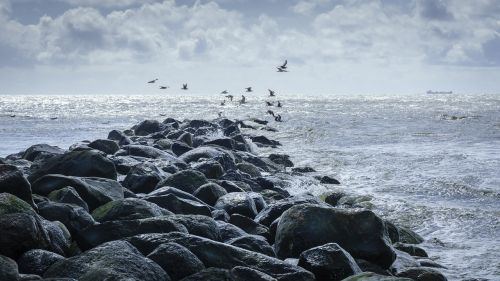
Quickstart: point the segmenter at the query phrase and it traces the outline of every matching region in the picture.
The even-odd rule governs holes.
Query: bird
[[[153,79],[153,80],[146,82],[152,84],[156,82],[158,79],[157,77],[156,79]]]
[[[282,69],[286,69],[287,67],[287,60],[284,61],[286,62],[282,63],[284,64],[279,67]]]
[[[269,93],[270,98],[271,97],[274,97],[275,95],[275,91],[274,91],[270,89],[268,89]]]
[[[229,91],[225,90],[220,93],[221,94],[228,94],[228,92]]]
[[[220,105],[223,106],[224,106],[226,101],[224,100],[223,100]]]
[[[181,89],[184,90],[188,90],[188,85],[187,84],[183,84]]]
[[[280,116],[279,114],[275,116],[275,121],[280,122],[282,122],[281,118],[281,114]]]
[[[244,89],[246,89],[246,92],[252,92],[252,87],[248,87]]]
[[[163,90],[169,88],[169,86],[160,86],[159,88]]]
[[[57,117],[50,117],[51,120],[55,120],[59,118]]]
[[[267,113],[268,114],[272,115],[274,118],[275,115],[273,111],[272,110],[268,110]]]
[[[273,103],[272,103],[268,101],[266,101],[266,105],[269,106],[273,106]]]
[[[287,70],[279,67],[277,67],[277,72],[289,72]]]
[[[277,106],[278,107],[282,107],[282,103],[281,105],[280,101],[278,101]]]
[[[242,97],[240,101],[238,102],[241,104],[247,103],[246,102],[246,98],[243,94]]]
[[[233,99],[233,95],[228,95],[224,97],[228,98],[231,102]]]

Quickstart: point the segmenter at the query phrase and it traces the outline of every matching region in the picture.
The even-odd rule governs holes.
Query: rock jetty
[[[44,144],[36,144],[19,153],[0,159],[0,281],[35,280],[149,280],[153,281],[180,280],[188,281],[207,280],[354,280],[360,281],[389,280],[414,280],[418,281],[447,280],[437,269],[440,265],[428,259],[426,251],[418,246],[423,240],[418,234],[383,219],[346,194],[333,192],[319,198],[310,194],[290,195],[286,185],[298,175],[307,177],[319,184],[340,184],[337,180],[325,175],[319,175],[312,167],[295,167],[289,156],[284,154],[258,155],[252,147],[275,147],[282,144],[259,134],[259,122],[230,120],[223,118],[212,120],[179,120],[168,118],[162,121],[146,120],[125,131],[112,130],[107,138],[77,143],[67,150]]]

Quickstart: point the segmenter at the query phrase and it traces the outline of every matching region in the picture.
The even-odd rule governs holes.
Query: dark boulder
[[[111,155],[115,153],[120,149],[116,141],[111,140],[107,139],[98,139],[88,144],[88,147],[98,150]]]
[[[224,243],[251,251],[263,254],[272,257],[277,257],[273,249],[264,237],[255,235],[244,235],[246,236],[237,237],[229,240]]]
[[[206,177],[200,172],[192,170],[184,170],[171,175],[164,180],[159,183],[157,187],[170,186],[179,189],[188,193],[193,194],[195,190],[204,184],[208,183]]]
[[[153,281],[167,281],[171,279],[162,268],[151,260],[146,258],[130,244],[124,241],[113,241],[102,245],[81,254],[53,264],[43,275],[44,278],[72,278],[80,280],[130,280]]]
[[[257,212],[259,212],[263,210],[263,209],[267,207],[267,202],[266,204],[265,200],[261,194],[256,192],[248,192],[248,194],[252,199],[254,202],[255,203]]]
[[[245,190],[240,187],[235,183],[232,181],[224,180],[220,180],[215,182],[225,189],[227,193],[238,192],[245,192]]]
[[[364,272],[349,277],[343,280],[344,281],[414,281],[411,279],[402,277],[388,276],[381,275],[371,272]]]
[[[229,216],[226,211],[222,210],[212,210],[211,214],[213,219],[216,220],[225,221],[223,222],[228,222],[230,217]]]
[[[413,231],[409,229],[402,227],[398,227],[399,237],[400,238],[398,242],[400,242],[408,244],[419,244],[423,242],[424,240],[420,235]]]
[[[235,238],[242,237],[248,235],[245,231],[238,227],[230,223],[222,221],[216,221],[216,222],[218,226],[221,239],[221,241],[227,242],[228,241]]]
[[[235,142],[233,139],[229,138],[218,138],[220,139],[209,140],[211,141],[207,141],[203,144],[208,145],[214,145],[222,147],[230,150],[234,148],[235,146]]]
[[[324,200],[325,202],[326,203],[332,206],[337,206],[339,203],[340,199],[347,195],[343,192],[333,192],[326,195]]]
[[[330,243],[304,251],[300,255],[298,265],[313,273],[318,281],[339,281],[349,276],[361,273],[362,271],[351,256],[351,255],[335,243]]]
[[[124,198],[123,192],[123,188],[117,181],[104,178],[80,177],[75,177],[52,174],[54,175],[47,175],[40,178],[32,184],[33,193],[46,196],[53,191],[69,186],[73,187],[87,204],[90,211],[110,201]]]
[[[305,250],[331,242],[336,243],[351,254],[353,257],[365,259],[388,269],[396,257],[394,250],[390,245],[390,241],[383,221],[371,211],[354,209],[347,210],[308,204],[301,204],[293,207],[289,209],[282,215],[277,228],[275,246],[277,254],[280,258],[296,257]]]
[[[148,159],[146,158],[141,157],[125,156],[112,156],[109,158],[115,165],[116,169],[118,173],[125,175],[135,166],[143,162]]]
[[[411,278],[412,280],[419,281],[447,281],[447,279],[443,274],[436,270],[431,268],[419,267],[415,267],[413,268],[408,268],[403,271],[400,272],[396,275],[399,277]]]
[[[189,127],[197,129],[202,127],[206,127],[217,128],[219,127],[215,124],[205,120],[192,120],[188,122],[187,127]]]
[[[155,262],[164,269],[173,281],[179,280],[185,277],[201,271],[206,268],[201,261],[191,252],[187,248],[175,243],[165,243],[156,248],[153,252],[148,255],[147,257]]]
[[[30,274],[43,275],[48,268],[53,264],[66,258],[58,254],[48,251],[40,249],[34,249],[26,252],[16,261],[19,267],[19,272],[25,274]]]
[[[161,207],[166,209],[176,214],[196,214],[200,215],[211,216],[211,210],[210,206],[206,204],[202,201],[190,194],[182,191],[175,188],[169,187],[163,187],[156,190],[143,198],[143,199],[156,204]]]
[[[78,244],[82,250],[89,249],[108,241],[116,240],[139,234],[150,233],[188,232],[185,226],[178,222],[167,216],[157,217],[144,219],[115,221],[110,221],[91,226],[82,231],[77,238]]]
[[[134,131],[135,135],[142,136],[144,136],[161,131],[163,128],[162,124],[159,121],[155,120],[145,120],[135,126]]]
[[[228,157],[230,161],[232,161],[234,166],[234,156],[232,155],[228,152],[222,149],[216,147],[202,146],[203,147],[198,147],[185,153],[179,157],[179,158],[187,163],[196,162],[199,160],[203,158],[208,159],[216,159],[226,157]]]
[[[73,151],[58,155],[40,162],[36,165],[32,165],[31,169],[31,173],[28,178],[31,183],[45,175],[52,174],[60,174],[68,176],[89,177],[98,177],[110,179],[117,179],[117,173],[113,162],[106,158],[96,151],[88,150],[84,151]]]
[[[289,155],[281,154],[270,154],[269,157],[270,160],[279,165],[281,165],[285,167],[292,167],[294,166],[293,162],[289,159],[290,157]]]
[[[247,217],[239,214],[232,214],[230,217],[229,223],[230,223],[240,228],[249,234],[258,235],[265,237],[268,241],[274,240],[274,237],[271,236],[269,230],[266,226],[262,225]]]
[[[323,204],[319,199],[311,195],[304,195],[302,196],[291,197],[284,199],[280,200],[270,204],[266,207],[255,217],[255,221],[266,226],[270,226],[272,222],[282,215],[288,209],[295,205],[308,203],[315,204]]]
[[[192,147],[184,143],[180,142],[176,142],[172,143],[171,147],[170,147],[172,151],[176,156],[180,156],[185,153],[193,149]]]
[[[425,250],[417,246],[412,245],[399,242],[398,242],[394,244],[393,243],[394,248],[407,253],[411,255],[412,256],[424,257],[428,257],[428,255]]]
[[[267,137],[263,136],[250,136],[250,139],[259,146],[275,146],[282,145],[277,141],[268,139]]]
[[[168,217],[174,221],[179,223],[185,226],[189,234],[190,234],[210,239],[216,241],[220,241],[221,237],[218,225],[216,221],[212,218],[207,216],[201,215],[172,215]]]
[[[177,139],[177,141],[181,142],[185,144],[189,147],[192,147],[193,145],[193,136],[192,134],[188,132],[183,132]]]
[[[234,281],[231,277],[228,269],[216,268],[211,267],[206,269],[205,269],[182,279],[182,281]]]
[[[79,232],[87,227],[96,223],[91,215],[84,209],[78,206],[70,204],[53,202],[43,202],[38,204],[39,214],[46,219],[52,221],[58,221],[65,225],[65,226],[69,231],[72,235],[77,235]]]
[[[16,166],[3,164],[0,164],[0,193],[4,192],[12,194],[25,201],[33,207],[36,208],[36,207],[33,201],[30,184],[24,176],[21,170],[19,170]]]
[[[218,209],[222,209],[226,211],[230,215],[237,213],[248,217],[253,218],[257,215],[256,207],[254,202],[250,196],[245,192],[232,192],[234,193],[229,193],[219,198],[215,204],[214,208]]]
[[[167,160],[172,163],[180,162],[176,157],[169,153],[165,151],[146,145],[132,144],[134,145],[129,145],[123,146],[121,150],[116,153],[116,155],[121,156],[126,155],[135,156],[154,159],[158,159]]]
[[[0,280],[5,281],[18,281],[20,277],[19,274],[18,270],[18,266],[15,261],[6,256],[0,255]]]
[[[0,193],[0,216],[5,214],[22,213],[35,214],[34,210],[27,202],[22,200],[16,196],[9,193]]]
[[[236,164],[237,169],[251,176],[252,177],[260,177],[262,176],[261,172],[258,167],[250,163],[244,162]]]
[[[224,169],[222,165],[217,161],[213,160],[209,160],[197,163],[196,163],[192,165],[192,168],[203,173],[207,178],[212,179],[217,179],[221,177],[224,173]]]
[[[148,193],[154,190],[160,181],[166,178],[169,175],[152,163],[148,163],[146,162],[135,166],[128,172],[126,178],[122,181],[123,186],[135,193]]]
[[[414,258],[407,253],[396,249],[395,248],[396,258],[395,260],[390,267],[390,272],[394,275],[396,275],[401,272],[407,269],[407,268],[418,267],[420,266],[420,263]]]
[[[119,145],[128,145],[132,143],[132,142],[128,136],[124,133],[120,131],[116,130],[111,130],[113,131],[110,131],[107,138],[110,140],[114,140],[118,142]]]
[[[73,187],[69,186],[50,192],[47,197],[47,198],[54,202],[70,204],[81,207],[87,211],[89,211],[89,209],[87,203],[82,199],[78,193]]]
[[[298,167],[292,168],[293,173],[294,172],[303,173],[309,173],[316,172],[313,168],[306,166],[304,167]]]
[[[255,269],[250,268],[248,267],[236,266],[230,270],[230,274],[232,278],[236,281],[275,281],[278,280],[274,278],[269,275]]]
[[[173,141],[168,139],[160,139],[156,141],[155,140],[154,147],[163,150],[167,150],[172,149]],[[179,155],[174,151],[173,151],[175,155]]]
[[[47,144],[37,144],[28,148],[23,154],[22,158],[27,160],[30,161],[34,161],[38,156],[42,154],[49,155],[59,155],[64,153],[65,151],[62,149],[56,146],[51,146]]]
[[[142,199],[134,198],[127,198],[112,201],[105,204],[97,208],[92,212],[92,216],[96,221],[101,222],[121,220],[127,220],[142,219],[159,216],[168,215],[173,214],[167,210],[162,208],[155,204]]]
[[[211,206],[214,206],[218,199],[223,196],[227,194],[226,190],[219,185],[215,183],[208,183],[199,187],[199,188],[194,191],[193,195],[202,201]]]
[[[323,176],[321,177],[322,176],[316,178],[320,181],[321,184],[336,184],[336,185],[340,184],[340,182],[334,178],[333,178],[329,176]]]

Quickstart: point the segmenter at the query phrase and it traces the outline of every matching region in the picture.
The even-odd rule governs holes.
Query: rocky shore
[[[277,147],[280,143],[259,134],[259,129],[274,130],[261,120],[235,121],[223,118],[212,120],[178,120],[168,118],[162,121],[146,120],[125,131],[112,130],[106,139],[80,142],[66,150],[44,144],[34,145],[22,152],[0,159],[0,280],[182,280],[186,281],[207,280],[405,280],[430,281],[447,279],[439,271],[440,265],[429,259],[425,250],[418,246],[424,239],[412,231],[384,220],[342,192],[330,192],[319,198],[309,194],[291,195],[287,190],[288,182],[297,176],[311,175],[311,179],[322,184],[340,184],[337,180],[326,175],[319,175],[310,167],[295,167],[288,155],[278,154],[259,156],[251,147]]]

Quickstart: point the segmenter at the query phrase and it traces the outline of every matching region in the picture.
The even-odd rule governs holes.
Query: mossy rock
[[[10,214],[15,213],[36,213],[33,209],[28,203],[9,193],[0,193],[0,215]]]

